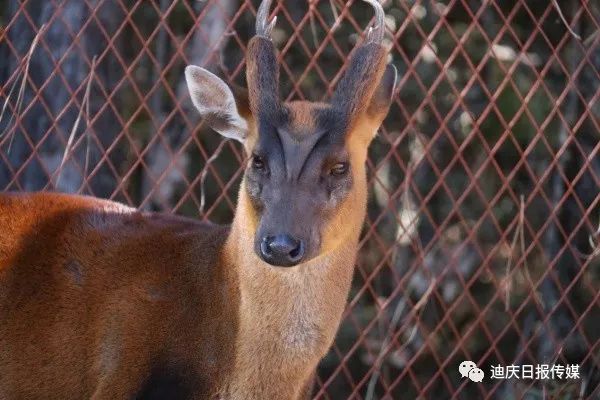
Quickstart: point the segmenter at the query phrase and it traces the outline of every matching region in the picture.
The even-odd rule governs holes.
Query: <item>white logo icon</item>
[[[478,368],[474,362],[470,361],[463,361],[459,366],[459,371],[462,378],[468,377],[471,381],[476,382],[482,382],[484,377],[484,373],[482,369]]]
[[[472,369],[471,369],[468,374],[469,379],[474,382],[482,382],[483,378],[484,378],[484,374],[483,370],[476,367]]]

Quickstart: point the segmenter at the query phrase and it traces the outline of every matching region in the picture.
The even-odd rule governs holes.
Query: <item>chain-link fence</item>
[[[376,141],[371,145],[369,161],[370,199],[352,292],[335,344],[319,368],[314,397],[321,399],[427,398],[554,399],[600,398],[600,3],[594,0],[465,0],[435,1],[391,0],[384,3],[392,63],[399,69],[399,93]],[[0,190],[61,190],[109,198],[149,210],[161,210],[224,223],[231,221],[244,157],[240,147],[204,127],[189,100],[182,70],[188,63],[208,67],[232,83],[244,84],[244,48],[252,35],[257,2],[246,0],[167,1],[163,0],[0,0]],[[336,0],[277,1],[274,11],[279,17],[273,36],[280,53],[282,93],[288,99],[326,100],[344,70],[349,54],[370,22],[373,11],[363,2]],[[473,360],[486,373],[482,384],[462,378],[457,367],[462,360]],[[560,366],[571,367],[570,374],[560,374]],[[524,374],[530,364],[534,369],[531,377]],[[538,373],[548,366],[548,376]]]

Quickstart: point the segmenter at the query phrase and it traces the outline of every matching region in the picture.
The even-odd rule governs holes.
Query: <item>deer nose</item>
[[[303,241],[295,238],[287,234],[280,234],[272,236],[267,236],[263,237],[260,247],[261,258],[271,265],[288,267],[296,265],[301,261],[305,253],[305,246]]]

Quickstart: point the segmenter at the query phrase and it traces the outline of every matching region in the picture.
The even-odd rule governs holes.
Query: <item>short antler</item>
[[[272,0],[264,0],[260,5],[257,12],[256,23],[256,35],[267,39],[271,39],[270,35],[275,25],[277,18],[275,15],[269,23],[268,21],[269,11],[271,6]]]
[[[393,66],[387,68],[390,72],[386,73],[387,56],[389,51],[383,44],[385,29],[385,15],[382,7],[378,0],[363,0],[373,7],[375,14],[375,22],[373,27],[369,28],[366,39],[352,54],[347,71],[341,79],[333,96],[332,103],[340,112],[347,114],[350,122],[356,116],[368,109],[381,81],[385,74],[390,76],[391,85],[393,90],[396,72]]]
[[[378,0],[362,0],[368,3],[374,8],[375,14],[375,22],[373,27],[369,28],[367,35],[367,42],[371,43],[372,42],[376,43],[381,44],[384,38],[385,28],[385,14],[383,9],[381,5]]]
[[[279,92],[279,68],[276,59],[276,52],[270,36],[276,21],[276,16],[268,23],[268,17],[272,0],[263,0],[257,12],[256,29],[256,36],[249,42],[247,56],[247,81],[249,92],[249,99],[252,112],[257,116],[261,114],[268,113],[278,110],[280,105]]]

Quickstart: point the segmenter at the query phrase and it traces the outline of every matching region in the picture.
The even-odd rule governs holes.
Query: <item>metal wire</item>
[[[386,39],[392,47],[391,60],[399,70],[399,92],[369,157],[370,206],[359,251],[355,282],[336,343],[320,366],[314,395],[316,399],[467,398],[598,398],[600,394],[600,255],[600,139],[600,11],[593,1],[556,2],[451,0],[447,2],[387,1]],[[141,208],[163,210],[221,222],[230,221],[244,161],[242,149],[232,142],[224,143],[197,118],[183,83],[183,67],[193,63],[211,68],[232,84],[243,82],[245,45],[252,32],[258,2],[243,0],[175,1],[171,2],[108,0],[7,2],[0,21],[0,190],[59,190],[111,198]],[[279,49],[283,92],[286,99],[326,100],[345,70],[349,53],[368,27],[372,13],[361,1],[313,0],[306,2],[277,1],[270,13],[279,17],[271,36]],[[583,373],[580,380],[490,380],[490,366],[540,363],[580,364]],[[487,378],[480,385],[460,378],[457,367],[462,360],[471,360],[483,368]],[[87,124],[85,135],[74,135],[84,105]]]

